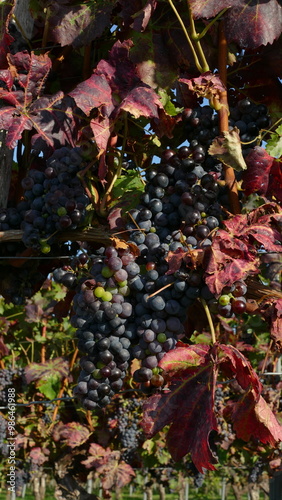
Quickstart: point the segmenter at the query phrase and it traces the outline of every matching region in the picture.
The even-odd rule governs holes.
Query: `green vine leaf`
[[[272,156],[276,158],[280,158],[282,155],[282,124],[280,124],[276,129],[274,133],[271,133],[271,136],[266,145],[266,151]]]
[[[175,116],[182,112],[184,108],[175,106],[173,102],[171,100],[171,96],[168,95],[167,91],[163,89],[158,89],[158,94],[160,98],[161,103],[162,103],[165,110],[170,116]]]

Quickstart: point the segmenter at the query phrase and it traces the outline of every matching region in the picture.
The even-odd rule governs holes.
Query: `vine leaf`
[[[131,466],[123,461],[119,461],[120,453],[113,451],[109,456],[107,462],[99,467],[98,466],[97,472],[102,475],[102,486],[104,490],[110,490],[123,488],[125,486],[130,482],[135,475],[135,473]]]
[[[2,2],[1,9],[0,32],[0,67],[3,68],[7,67],[7,55],[9,48],[10,44],[15,40],[8,32],[9,28],[9,23],[11,19],[12,14],[16,4],[16,0],[11,0],[3,3]]]
[[[30,363],[25,369],[25,377],[28,384],[34,381],[43,379],[45,380],[52,375],[57,375],[60,380],[67,376],[69,372],[69,366],[68,361],[63,358],[59,357],[48,361],[44,363]]]
[[[198,77],[190,79],[182,78],[179,79],[179,82],[188,85],[189,90],[195,93],[198,97],[202,97],[208,99],[212,103],[216,101],[220,101],[221,93],[227,89],[222,82],[220,77],[210,72],[206,72]]]
[[[120,451],[111,451],[109,447],[105,449],[101,446],[95,443],[92,443],[89,450],[90,456],[85,460],[81,462],[84,465],[89,469],[94,467],[101,478],[102,486],[104,490],[109,490],[115,488],[121,488],[128,484],[135,475],[135,473],[131,466],[123,461],[120,461]]]
[[[266,151],[273,157],[281,158],[282,154],[282,124],[280,124],[276,129],[274,133],[271,133],[266,145]]]
[[[247,196],[256,191],[259,195],[265,195],[268,189],[270,171],[273,163],[273,157],[269,155],[267,151],[263,148],[257,145],[248,155],[246,158],[247,170],[243,175],[243,179],[242,188],[244,189],[246,197]]]
[[[229,8],[223,17],[227,39],[230,42],[236,42],[241,48],[250,49],[254,49],[262,45],[272,44],[274,40],[280,36],[282,23],[282,11],[281,6],[277,0],[268,0],[266,3],[259,0],[248,1],[250,0],[233,0],[231,3],[225,0],[208,0],[204,2],[200,0],[190,0],[189,4],[193,15],[196,19],[201,18],[205,18],[210,19],[218,14],[222,9]]]
[[[128,112],[136,118],[143,116],[153,121],[151,126],[158,126],[158,122],[164,122],[164,128],[159,130],[160,134],[171,134],[176,122],[176,117],[171,117],[165,113],[163,106],[157,93],[148,85],[142,82],[138,75],[135,64],[130,60],[129,53],[133,44],[130,39],[123,42],[117,41],[110,51],[108,60],[101,60],[98,64],[91,77],[80,84],[69,94],[75,101],[77,106],[89,117],[91,112],[94,116],[91,120],[90,125],[99,150],[100,161],[99,170],[99,178],[104,180],[107,170],[105,162],[105,153],[115,122],[123,112]],[[171,125],[167,126],[166,121]]]
[[[33,465],[39,466],[43,465],[49,458],[45,455],[49,455],[50,451],[46,448],[37,447],[33,447],[29,453],[30,458]]]
[[[172,274],[179,270],[183,262],[184,262],[186,266],[191,267],[197,267],[198,265],[202,265],[204,257],[204,251],[201,249],[189,249],[186,251],[180,248],[175,251],[169,251],[166,257],[167,263],[168,261],[169,268],[166,274]]]
[[[60,422],[54,427],[52,435],[55,441],[62,441],[68,446],[72,449],[79,446],[88,440],[90,436],[90,432],[88,428],[78,422],[70,422],[66,424]]]
[[[275,303],[273,303],[268,307],[264,313],[265,318],[269,321],[270,327],[270,333],[271,337],[274,341],[276,349],[282,352],[282,299],[275,299]]]
[[[100,6],[96,3],[91,3],[76,5],[71,2],[52,2],[50,5],[50,15],[48,19],[49,23],[49,39],[63,46],[72,45],[76,48],[90,44],[95,39],[101,36],[104,31],[110,24],[111,13],[116,3],[111,0],[103,0]]]
[[[242,150],[239,133],[239,129],[236,127],[228,131],[223,131],[223,137],[216,137],[209,148],[208,153],[226,165],[231,167],[237,171],[245,170],[247,166],[244,159],[242,154]]]
[[[209,435],[212,430],[217,430],[216,420],[213,411],[216,376],[216,368],[207,351],[208,347],[199,345],[186,348],[176,348],[170,355],[168,364],[166,364],[166,354],[159,364],[166,372],[173,363],[174,367],[173,357],[178,365],[176,379],[173,380],[167,392],[154,395],[145,402],[143,407],[144,415],[142,426],[145,433],[151,437],[165,426],[171,424],[167,436],[167,446],[174,460],[178,461],[189,452],[196,467],[200,472],[204,468],[211,470],[215,470],[214,464],[218,462],[213,455],[208,442]],[[202,348],[205,355],[201,357],[195,356],[195,348]],[[183,367],[183,377],[180,378],[181,372],[181,363]],[[177,360],[180,354],[181,361]]]
[[[3,83],[0,89],[0,97],[4,103],[0,110],[0,128],[7,130],[6,144],[10,148],[15,148],[24,130],[36,130],[31,141],[33,148],[45,152],[51,148],[60,147],[65,144],[74,145],[75,138],[78,132],[78,124],[82,117],[74,105],[74,101],[69,97],[65,98],[63,92],[58,92],[51,96],[42,96],[43,88],[51,67],[51,60],[47,54],[38,56],[33,53],[20,52],[13,55],[9,54],[8,58],[9,68],[0,72],[0,79]]]
[[[269,251],[282,252],[282,236],[281,232],[282,222],[282,217],[281,208],[274,203],[268,203],[252,211],[248,214],[243,214],[237,215],[223,222],[226,230],[219,229],[213,237],[211,247],[205,251],[205,256],[204,263],[206,275],[205,280],[210,289],[215,295],[219,295],[225,286],[231,286],[234,281],[242,279],[259,272],[259,261],[257,250],[263,246],[264,250]]]
[[[270,197],[275,197],[278,202],[282,202],[282,165],[280,161],[274,161],[272,165],[272,167],[270,171],[269,178],[268,190],[266,194],[267,197],[272,198]]]
[[[205,270],[206,274],[205,280],[211,291],[214,295],[219,295],[225,286],[231,286],[237,280],[245,279],[249,274],[255,274],[259,272],[259,259],[253,247],[230,234],[226,231],[220,229],[213,238],[211,248],[206,252],[207,262]]]
[[[137,31],[143,31],[145,30],[152,15],[158,4],[158,0],[147,0],[145,6],[140,8],[140,2],[137,0],[133,0],[129,2],[126,0],[119,0],[119,4],[123,7],[122,8],[118,16],[122,17],[125,27],[129,28],[130,27]]]
[[[89,450],[89,455],[87,459],[81,462],[87,469],[92,468],[96,468],[103,464],[107,461],[107,458],[111,452],[110,448],[105,449],[100,445],[96,443],[91,443]]]
[[[163,357],[159,365],[165,372],[168,379],[168,389],[161,394],[155,394],[145,401],[143,408],[143,419],[141,425],[148,437],[152,437],[166,426],[170,425],[167,435],[167,446],[174,460],[178,461],[189,452],[196,467],[201,472],[205,469],[214,470],[215,459],[209,446],[209,435],[212,430],[217,430],[217,426],[214,411],[214,394],[218,373],[225,377],[235,379],[239,385],[243,394],[237,402],[230,401],[226,409],[226,417],[230,417],[238,437],[247,441],[253,436],[262,442],[273,445],[282,439],[282,429],[268,405],[261,396],[262,386],[258,377],[250,363],[239,350],[230,345],[216,343],[212,346],[202,345],[185,346],[181,345]]]
[[[270,408],[262,396],[257,397],[254,391],[250,390],[241,397],[238,402],[228,402],[223,414],[231,419],[238,438],[249,441],[251,437],[258,439],[263,443],[273,446],[279,441],[282,441],[282,429]]]

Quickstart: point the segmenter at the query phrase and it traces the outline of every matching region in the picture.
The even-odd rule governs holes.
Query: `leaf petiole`
[[[216,336],[214,327],[212,318],[210,312],[209,308],[206,302],[202,297],[200,300],[204,308],[208,321],[210,329],[212,339],[212,343],[215,344],[216,342]]]

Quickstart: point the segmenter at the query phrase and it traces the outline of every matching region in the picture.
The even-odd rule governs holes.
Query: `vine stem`
[[[232,213],[237,214],[241,213],[241,209],[239,201],[237,185],[234,169],[228,165],[224,165],[225,181],[228,188],[229,198]],[[227,43],[222,20],[219,24],[218,36],[219,52],[218,64],[219,68],[219,74],[222,82],[226,87],[227,83],[227,56],[228,50]],[[218,112],[219,114],[219,127],[220,133],[228,132],[229,128],[228,118],[229,112],[227,90],[225,90],[220,93],[220,102],[221,106]]]
[[[122,161],[123,159],[126,146],[127,139],[128,133],[128,123],[127,114],[125,111],[124,116],[124,130],[123,141],[121,151],[117,151],[119,163],[116,171],[113,175],[112,179],[105,193],[101,202],[100,209],[100,214],[103,216],[107,215],[106,214],[106,206],[108,199],[109,196],[112,190],[117,179],[121,176],[122,170]]]
[[[185,26],[179,13],[174,5],[172,0],[168,0],[169,3],[177,18],[179,22],[193,54],[194,60],[197,68],[200,73],[207,71],[209,71],[207,69],[203,69],[199,61],[198,56],[195,49],[191,39]]]
[[[49,18],[51,15],[50,7],[46,7],[48,8],[44,8],[44,13],[46,16],[45,21],[43,34],[41,47],[43,48],[46,47],[47,43],[47,39],[49,30]]]
[[[200,39],[197,32],[196,31],[194,18],[193,18],[191,9],[188,0],[187,4],[188,8],[189,18],[191,33],[191,37],[194,42],[197,51],[201,62],[201,72],[208,72],[209,70],[209,66],[206,59],[204,52],[201,45]]]
[[[204,308],[208,321],[210,329],[212,339],[212,343],[215,344],[216,342],[216,336],[213,321],[210,312],[209,308],[206,302],[202,297],[200,300]]]
[[[58,400],[52,416],[52,422],[49,430],[51,430],[55,424],[56,419],[61,402],[60,398],[62,398],[65,389],[68,383],[68,376],[63,379],[62,385],[57,398]],[[71,371],[74,365],[77,358],[79,351],[77,347],[74,352],[71,360],[69,366],[69,370]]]
[[[45,343],[43,343],[41,349],[41,363],[45,363],[46,359],[46,347]],[[47,326],[45,323],[42,327],[42,336],[45,340],[46,338]]]
[[[273,340],[271,339],[270,343],[269,343],[265,357],[263,363],[260,373],[261,374],[263,374],[265,370],[266,365],[268,360],[271,349],[273,344]]]

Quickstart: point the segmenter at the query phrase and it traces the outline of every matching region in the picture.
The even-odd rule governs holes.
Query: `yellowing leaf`
[[[216,158],[226,165],[231,167],[237,171],[245,170],[247,167],[244,159],[242,154],[242,150],[239,133],[239,129],[235,127],[227,132],[223,132],[223,137],[216,137],[209,148],[208,153]]]

